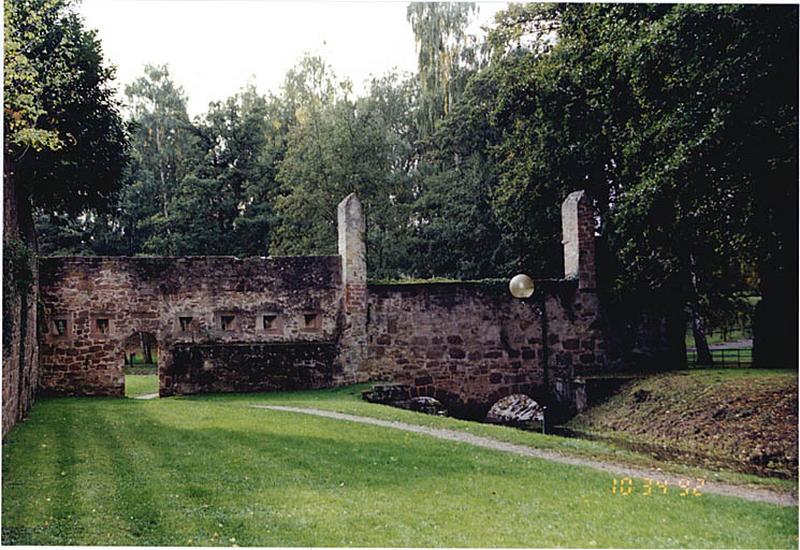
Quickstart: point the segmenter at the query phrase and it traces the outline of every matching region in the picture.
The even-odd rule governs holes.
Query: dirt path
[[[577,466],[583,466],[627,477],[648,478],[678,486],[682,477],[661,472],[635,468],[584,458],[573,457],[550,451],[510,443],[462,432],[416,425],[395,421],[389,421],[311,408],[264,405],[251,405],[257,408],[306,414],[402,430],[422,434],[441,439],[465,443],[484,448],[500,451]],[[773,492],[769,490],[753,488],[716,482],[705,482],[704,492],[787,506],[798,506],[797,495]]]

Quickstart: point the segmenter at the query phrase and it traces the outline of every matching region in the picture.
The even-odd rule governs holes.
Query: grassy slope
[[[744,465],[760,465],[775,473],[797,477],[797,415],[798,399],[797,372],[792,370],[710,369],[663,374],[637,381],[627,386],[606,402],[573,419],[570,426],[584,431],[623,438],[630,441],[664,445],[687,452],[705,455],[711,465],[716,459],[737,462]]]
[[[797,480],[761,477],[723,469],[711,470],[657,459],[649,455],[636,453],[608,443],[543,435],[507,427],[483,424],[450,418],[431,416],[395,408],[367,403],[360,399],[361,390],[368,388],[369,384],[331,390],[283,393],[241,394],[230,394],[210,396],[192,396],[192,400],[212,400],[216,403],[229,403],[244,406],[267,403],[311,407],[389,420],[397,420],[416,424],[468,432],[508,442],[556,451],[566,454],[615,462],[647,469],[660,469],[678,474],[731,483],[768,488],[781,491],[792,491],[797,489]]]
[[[386,408],[351,401],[352,391],[165,399],[150,401],[114,399],[41,399],[27,420],[12,432],[3,448],[3,543],[64,544],[399,546],[498,546],[797,547],[797,510],[716,496],[680,497],[677,491],[645,497],[638,488],[631,496],[611,495],[611,476],[588,469],[520,457],[393,430],[297,414],[246,408],[249,401],[323,405],[365,405],[375,412]],[[429,418],[453,425],[459,421]]]
[[[138,375],[130,374],[125,376],[125,397],[135,397],[141,395],[150,394],[158,392],[158,379],[157,375]]]

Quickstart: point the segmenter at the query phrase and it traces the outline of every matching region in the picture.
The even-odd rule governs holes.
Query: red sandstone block
[[[429,348],[426,352],[425,358],[430,359],[441,359],[444,353],[443,349],[439,348]]]
[[[577,350],[579,347],[579,340],[575,338],[571,338],[563,341],[563,348],[566,350]]]
[[[466,357],[466,353],[463,349],[459,348],[450,348],[448,351],[449,356],[454,359],[462,359]]]

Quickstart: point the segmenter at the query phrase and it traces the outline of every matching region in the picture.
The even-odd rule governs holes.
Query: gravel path
[[[159,394],[157,393],[147,393],[149,394],[144,394],[137,396],[133,397],[134,399],[147,400],[158,398]]]
[[[681,479],[685,478],[657,471],[629,467],[591,459],[568,456],[556,452],[518,445],[458,431],[415,425],[397,421],[390,421],[311,408],[265,405],[252,405],[252,407],[273,410],[306,414],[390,428],[427,435],[435,438],[465,443],[484,448],[572,465],[588,467],[626,477],[648,478],[678,486]],[[752,488],[716,482],[707,481],[703,489],[705,493],[736,497],[752,501],[764,502],[786,506],[798,506],[798,500],[796,495],[775,492],[765,489]]]

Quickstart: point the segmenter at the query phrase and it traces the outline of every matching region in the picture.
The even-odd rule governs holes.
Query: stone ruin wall
[[[492,403],[511,393],[524,393],[540,401],[554,403],[566,410],[584,409],[620,370],[675,368],[685,363],[682,314],[668,308],[636,307],[626,313],[602,308],[596,287],[595,254],[595,214],[588,196],[581,191],[570,194],[562,205],[565,279],[535,281],[536,293],[526,301],[511,297],[506,280],[500,283],[476,282],[370,285],[367,360],[364,365],[371,379],[395,382],[409,386],[412,396],[433,396],[461,416],[483,418]]]
[[[237,369],[229,369],[230,346],[261,344],[246,351],[254,370],[275,362],[275,348],[300,356],[306,368],[327,370],[318,386],[331,384],[334,374],[330,354],[339,332],[340,274],[338,256],[324,257],[266,258],[198,257],[174,258],[121,257],[91,258],[46,258],[41,261],[41,293],[46,319],[41,347],[42,389],[45,393],[122,396],[124,392],[123,360],[129,342],[135,343],[140,332],[154,335],[157,344],[161,395],[207,391],[230,391],[238,389],[272,389],[273,384],[265,378],[262,388],[253,385],[248,366],[236,361]],[[60,318],[66,321],[66,334],[60,337],[55,324]],[[264,315],[275,316],[272,326],[264,327]],[[292,382],[283,380],[274,386],[290,390]],[[306,327],[306,315],[316,316],[311,327]],[[218,373],[218,381],[209,382],[211,373]],[[303,354],[290,347],[294,343],[303,348]],[[101,331],[98,323],[107,323],[107,330]],[[284,378],[285,366],[277,369]],[[221,327],[225,316],[229,326]]]
[[[493,402],[511,393],[524,393],[549,402],[548,395],[559,394],[568,402],[574,400],[573,380],[578,376],[602,370],[605,360],[605,341],[600,322],[600,310],[595,287],[594,246],[594,212],[587,196],[581,191],[568,196],[562,207],[565,265],[565,279],[557,281],[537,281],[534,295],[524,301],[510,296],[506,283],[457,283],[373,285],[369,288],[368,360],[365,365],[372,379],[390,380],[410,386],[412,395],[435,397],[463,416],[483,417]]]
[[[6,436],[16,423],[24,418],[34,401],[39,381],[39,350],[37,330],[38,318],[37,298],[38,294],[38,267],[35,257],[36,246],[33,223],[27,196],[20,196],[12,178],[5,175],[3,183],[3,243],[4,247],[3,286],[2,399],[2,438]],[[13,251],[8,249],[11,242],[24,245],[30,254],[26,268],[15,264]],[[17,269],[30,270],[30,273],[16,273]]]
[[[542,401],[545,385],[545,359],[547,363],[547,382],[550,387],[560,378],[602,368],[605,345],[596,325],[597,312],[595,294],[578,292],[576,281],[538,281],[536,294],[526,301],[510,297],[506,283],[457,283],[374,285],[369,288],[369,339],[367,369],[372,379],[389,380],[410,386],[412,395],[435,397],[463,416],[482,417],[493,402],[511,393],[525,393]],[[541,307],[542,299],[545,305],[547,333],[543,335]]]
[[[573,408],[585,398],[584,378],[636,360],[642,364],[660,357],[675,358],[675,326],[663,311],[621,316],[602,309],[596,289],[594,238],[595,217],[588,197],[580,191],[568,196],[562,207],[565,279],[537,282],[536,294],[527,300],[512,299],[505,283],[442,283],[367,285],[363,211],[354,194],[343,200],[338,209],[339,255],[324,257],[264,258],[198,257],[176,258],[46,258],[40,264],[46,331],[41,338],[42,390],[55,394],[123,395],[123,356],[127,345],[141,333],[152,334],[158,345],[161,395],[205,392],[281,390],[324,387],[368,380],[392,381],[410,385],[414,394],[435,396],[463,415],[481,415],[496,400],[511,393],[526,393],[537,399],[549,394]],[[318,325],[311,329],[303,325],[306,314],[318,314]],[[61,318],[66,323],[66,336],[58,336],[54,322]],[[236,325],[222,329],[222,316],[234,317]],[[265,330],[263,315],[276,316],[275,324]],[[108,319],[107,334],[97,328],[99,319]],[[192,319],[187,328],[181,326],[180,317]]]

